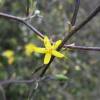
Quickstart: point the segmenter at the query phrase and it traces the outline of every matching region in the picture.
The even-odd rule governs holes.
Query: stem
[[[8,80],[0,81],[0,85],[8,84],[13,83],[31,83],[37,81],[32,79],[30,80]]]
[[[80,46],[76,46],[64,45],[64,48],[66,49],[68,49],[66,48],[71,49],[84,50],[85,50],[98,51],[100,51],[100,47],[92,47]]]
[[[80,0],[75,0],[75,7],[74,11],[71,22],[71,25],[74,26],[77,18],[77,15],[79,10]]]
[[[32,30],[34,33],[42,38],[44,38],[43,34],[40,32],[34,27],[30,24],[25,21],[24,22],[24,18],[18,17],[11,15],[3,13],[0,13],[0,17],[8,19],[11,19],[19,22],[22,23]]]
[[[26,12],[26,16],[29,16],[29,14],[30,2],[31,1],[27,0],[27,5]]]

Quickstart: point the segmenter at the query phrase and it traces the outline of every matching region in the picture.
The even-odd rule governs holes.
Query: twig
[[[44,38],[43,34],[40,32],[34,27],[30,24],[25,21],[24,22],[24,18],[18,17],[11,15],[3,13],[0,13],[0,17],[8,19],[11,19],[19,22],[22,23],[32,30],[34,33],[42,38]]]
[[[44,64],[40,65],[42,66],[37,67],[33,73],[34,75],[36,73],[43,68],[44,68]]]
[[[64,48],[67,49],[67,48],[70,49],[83,50],[87,50],[96,51],[100,51],[100,47],[92,47],[80,46],[76,46],[64,45]]]
[[[31,83],[37,81],[33,79],[29,79],[31,80],[6,80],[0,81],[0,85],[8,84],[13,83],[23,83],[21,84],[26,83]]]
[[[80,3],[80,0],[75,0],[75,7],[74,11],[71,22],[71,25],[74,26],[75,24],[78,12]]]
[[[6,97],[4,88],[1,86],[0,87],[0,99],[5,100],[7,100]]]
[[[12,79],[8,80],[10,79],[4,80],[0,80],[0,85],[11,84],[12,83],[19,84],[23,84],[24,83],[29,84],[35,82],[39,82],[45,79],[49,80],[53,80],[55,78],[52,76],[44,76],[44,77],[36,79],[37,78],[33,78],[24,80],[19,80],[15,79],[15,80]]]
[[[25,21],[29,20],[35,17],[36,15],[34,13],[33,15],[29,15],[29,16],[22,19]]]
[[[83,27],[91,20],[100,12],[100,5],[86,18],[81,24],[80,24],[76,27],[70,32],[69,33],[66,37],[65,35],[65,37],[61,44],[58,48],[57,50],[59,51],[70,38],[79,30]],[[45,67],[40,75],[40,77],[43,77],[46,71],[47,70],[54,59],[55,57],[53,55],[50,61]]]
[[[26,8],[27,6],[26,11],[26,16],[29,16],[29,14],[30,2],[31,1],[27,0],[27,1],[26,5],[27,4]]]

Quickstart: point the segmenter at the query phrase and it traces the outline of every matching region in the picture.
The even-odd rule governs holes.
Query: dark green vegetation
[[[46,74],[48,77],[38,82],[30,82],[26,84],[26,82],[16,83],[18,82],[13,82],[9,84],[7,84],[8,80],[28,80],[32,78],[34,70],[43,64],[43,56],[36,54],[34,54],[30,57],[25,56],[24,51],[24,45],[29,42],[32,42],[38,45],[38,46],[42,46],[41,40],[28,28],[24,25],[16,21],[9,19],[5,19],[0,17],[0,54],[5,50],[10,49],[14,51],[15,53],[15,60],[14,64],[10,65],[8,65],[6,59],[0,57],[0,78],[1,82],[0,89],[0,96],[1,100],[28,100],[28,96],[30,100],[99,100],[100,98],[100,62],[100,52],[86,50],[82,50],[72,49],[67,51],[67,50],[62,51],[66,56],[65,58],[61,60],[59,59],[55,59],[49,68]],[[66,34],[67,26],[67,21],[72,19],[71,18],[73,13],[74,5],[74,0],[29,0],[30,2],[29,6],[30,6],[29,12],[28,11],[28,4],[27,0],[0,0],[0,12],[2,12],[16,16],[19,16],[23,18],[28,16],[29,13],[32,14],[32,15],[36,14],[39,9],[40,13],[27,22],[31,23],[36,29],[37,29],[42,33],[55,41],[59,39],[63,39],[67,33]],[[100,46],[100,14],[98,14],[98,15],[79,31],[69,40],[67,44],[75,43],[76,45],[83,46]],[[85,0],[81,0],[80,7],[77,18],[76,25],[80,24],[89,14],[91,12],[99,5],[100,5],[100,1],[98,0]],[[38,76],[41,72],[40,70],[34,77]],[[60,74],[66,74],[64,75],[68,77],[65,77]],[[37,84],[40,85],[36,89]],[[5,80],[7,81],[2,81]]]

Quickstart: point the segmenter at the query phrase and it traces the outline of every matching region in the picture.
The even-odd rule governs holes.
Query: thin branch
[[[27,6],[26,11],[26,16],[29,16],[29,14],[30,2],[31,1],[27,0],[27,1],[26,5],[27,4],[26,8]]]
[[[92,47],[80,46],[74,46],[68,45],[64,45],[64,48],[67,49],[67,48],[70,49],[83,50],[85,50],[96,51],[100,51],[100,47]]]
[[[33,79],[29,79],[31,80],[6,80],[0,81],[0,85],[8,84],[13,83],[21,83],[19,84],[23,83],[21,84],[26,83],[31,83],[37,81]]]
[[[19,80],[15,79],[15,80],[12,79],[8,80],[10,79],[6,80],[0,80],[0,85],[11,84],[11,83],[20,84],[24,84],[22,83],[29,84],[35,82],[39,82],[45,80],[45,79],[48,80],[54,80],[55,78],[54,77],[50,75],[51,76],[44,76],[41,78],[37,78],[39,79],[34,78],[26,80]]]
[[[70,33],[66,36],[65,37],[62,43],[58,48],[59,51],[69,39],[75,34],[76,34],[76,32],[80,30],[82,28],[90,21],[100,12],[100,5],[86,18],[81,24],[80,24],[74,28],[71,32],[68,32]]]
[[[4,13],[0,12],[0,17],[10,19],[18,21],[22,21],[23,19],[24,18],[18,17]]]
[[[37,67],[33,73],[34,75],[36,73],[43,68],[44,68],[44,64],[40,65],[42,66]]]
[[[75,7],[74,11],[71,22],[71,25],[74,26],[76,21],[77,15],[79,10],[80,0],[75,0]]]
[[[11,15],[3,13],[0,13],[0,17],[8,19],[11,19],[19,22],[22,23],[32,30],[34,33],[42,38],[44,38],[43,34],[40,32],[34,27],[30,24],[25,21],[24,22],[24,18],[18,17]]]
[[[81,24],[80,24],[76,27],[70,32],[69,33],[66,37],[65,35],[65,37],[61,44],[58,48],[57,50],[59,51],[64,45],[76,32],[82,28],[90,21],[100,12],[100,5],[86,18]],[[45,73],[54,59],[55,57],[53,55],[50,61],[46,66],[45,64],[45,67],[40,75],[40,77],[43,77]]]
[[[32,19],[37,16],[34,14],[33,15],[29,15],[28,17],[22,19],[25,21],[27,21]]]
[[[2,100],[7,100],[6,97],[6,95],[4,94],[6,94],[4,89],[1,85],[0,88],[0,98],[2,98]]]

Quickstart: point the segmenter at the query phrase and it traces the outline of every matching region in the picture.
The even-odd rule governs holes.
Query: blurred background
[[[29,100],[100,100],[100,52],[93,51],[71,50],[66,50],[62,51],[64,55],[66,55],[65,59],[59,60],[60,59],[55,59],[49,69],[47,73],[47,75],[51,75],[55,76],[57,74],[63,74],[68,77],[68,79],[64,81],[58,80],[46,80],[46,79],[40,82],[39,83],[39,87],[31,93],[31,99]],[[0,0],[0,12],[2,12],[13,15],[22,17],[23,18],[28,16],[28,14],[30,15],[34,15],[32,19],[26,22],[30,23],[42,33],[55,41],[59,39],[63,39],[65,37],[67,28],[67,23],[71,18],[73,13],[74,5],[74,0],[29,0],[29,12],[27,12],[27,0]],[[6,59],[2,57],[0,59],[0,80],[3,81],[3,80],[16,79],[22,80],[25,79],[30,79],[32,75],[32,73],[35,69],[43,64],[43,55],[36,54],[36,53],[29,57],[27,57],[24,53],[24,45],[28,43],[34,43],[39,46],[42,46],[41,40],[29,29],[24,25],[12,20],[6,19],[0,17],[0,54],[6,50],[13,50],[15,53],[15,60],[13,64],[8,64],[7,59]],[[79,31],[69,40],[67,44],[75,43],[76,45],[87,46],[96,46],[100,47],[100,15],[99,13],[96,17],[83,28]],[[18,84],[13,83],[9,84],[6,84],[0,85],[0,100],[28,100],[28,97],[30,93],[31,90],[32,92],[32,86],[34,89],[36,84],[28,84],[22,83],[24,84]],[[100,0],[81,0],[79,12],[78,13],[76,25],[80,24],[89,14],[91,12],[99,5],[100,5]]]

